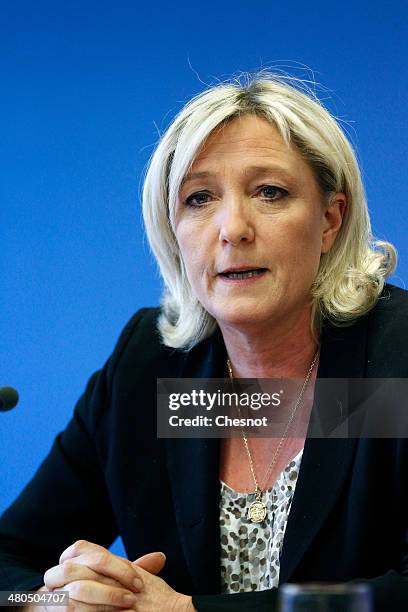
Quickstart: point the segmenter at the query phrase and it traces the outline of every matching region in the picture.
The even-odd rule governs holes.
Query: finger
[[[87,565],[96,572],[117,580],[125,587],[135,592],[140,591],[143,587],[143,583],[140,577],[140,573],[134,565],[128,560],[113,554],[103,547],[85,540],[78,540],[64,551],[60,558],[60,564],[65,562],[69,559],[75,558],[75,562],[83,565]]]
[[[62,553],[59,560],[59,564],[64,563],[65,560],[78,556],[83,553],[91,551],[106,550],[106,549],[99,545],[85,540],[77,540],[71,545],[66,549]]]
[[[125,609],[122,607],[103,605],[87,604],[70,598],[70,602],[68,606],[64,608],[58,607],[51,608],[47,605],[45,609],[44,607],[44,612],[116,612],[125,612]],[[131,612],[135,612],[135,607],[128,611]]]
[[[75,560],[67,560],[61,565],[55,566],[47,570],[44,575],[44,583],[47,589],[50,590],[63,587],[70,582],[73,582],[79,580],[92,580],[102,582],[103,584],[110,585],[121,586],[118,581],[102,575],[83,565],[75,563]]]
[[[111,578],[118,582],[124,587],[134,592],[139,592],[143,587],[143,582],[140,576],[142,571],[137,566],[133,566],[131,562],[114,555],[105,549],[100,552],[94,552],[78,556],[74,560],[76,564],[85,566],[93,570],[98,574]]]
[[[63,589],[68,591],[70,600],[72,599],[85,604],[91,604],[128,608],[132,607],[136,604],[137,598],[135,594],[122,588],[105,585],[97,581],[85,580],[79,580],[67,584]]]
[[[68,605],[64,606],[46,606],[38,608],[38,612],[126,612],[126,608],[122,606],[102,605],[88,604],[71,598]],[[135,612],[137,608],[133,607],[132,609],[128,609],[128,612]]]
[[[154,553],[149,553],[140,557],[134,561],[133,560],[133,565],[137,565],[152,574],[157,575],[163,568],[166,562],[166,557],[164,553],[160,552],[152,552]]]

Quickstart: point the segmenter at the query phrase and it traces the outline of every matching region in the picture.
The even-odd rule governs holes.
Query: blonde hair
[[[245,77],[211,87],[193,98],[179,113],[162,137],[151,159],[145,178],[143,193],[143,216],[149,243],[158,263],[165,287],[158,325],[164,344],[171,347],[188,349],[212,333],[216,327],[216,321],[202,306],[195,295],[189,282],[175,235],[175,211],[181,182],[208,136],[219,126],[243,114],[253,114],[265,119],[275,126],[286,143],[295,146],[312,168],[328,207],[337,192],[344,192],[347,200],[342,226],[330,251],[321,256],[319,270],[311,289],[314,324],[318,324],[324,317],[338,325],[350,323],[356,318],[365,314],[374,306],[383,288],[385,277],[394,270],[396,263],[396,251],[390,243],[373,239],[365,194],[358,164],[353,148],[338,123],[312,92],[297,79],[285,76],[261,73],[252,77]]]

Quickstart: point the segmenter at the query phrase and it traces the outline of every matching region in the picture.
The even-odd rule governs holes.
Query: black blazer
[[[273,610],[277,591],[218,596],[220,579],[219,528],[219,441],[215,439],[168,440],[156,438],[156,379],[160,377],[224,377],[226,358],[222,337],[216,333],[187,353],[163,347],[155,330],[158,309],[142,309],[131,320],[122,333],[113,354],[102,370],[93,375],[65,430],[56,437],[52,449],[29,484],[0,520],[0,589],[38,589],[45,571],[58,563],[61,552],[79,538],[109,547],[120,533],[129,559],[133,560],[145,553],[161,549],[168,557],[162,576],[174,589],[192,596],[198,610]],[[282,549],[280,582],[369,580],[374,590],[377,610],[408,610],[408,556],[407,535],[408,513],[408,445],[405,439],[307,439]],[[373,311],[353,324],[342,329],[324,326],[318,377],[408,377],[408,293],[388,285]]]

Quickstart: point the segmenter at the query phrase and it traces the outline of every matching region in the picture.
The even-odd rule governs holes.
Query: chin
[[[257,312],[253,307],[243,308],[235,308],[231,311],[217,312],[215,317],[220,326],[224,325],[228,326],[245,328],[257,324],[261,325],[266,323],[271,320],[271,313]]]

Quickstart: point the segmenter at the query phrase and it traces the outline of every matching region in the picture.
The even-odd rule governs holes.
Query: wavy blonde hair
[[[375,304],[383,288],[385,277],[394,270],[396,263],[396,251],[390,243],[373,239],[365,194],[358,163],[353,148],[339,124],[303,81],[286,76],[262,73],[251,77],[246,76],[208,88],[185,105],[163,135],[150,161],[145,178],[143,193],[143,215],[148,239],[165,284],[158,326],[164,344],[170,347],[188,349],[211,334],[216,328],[216,321],[202,306],[195,295],[189,282],[175,235],[175,212],[180,185],[204,142],[217,127],[241,115],[250,113],[265,119],[277,128],[285,142],[295,147],[312,168],[324,197],[325,206],[329,206],[335,193],[344,192],[347,200],[342,226],[330,251],[322,255],[318,272],[311,289],[314,329],[325,317],[337,325],[351,323],[354,319],[367,313]]]

